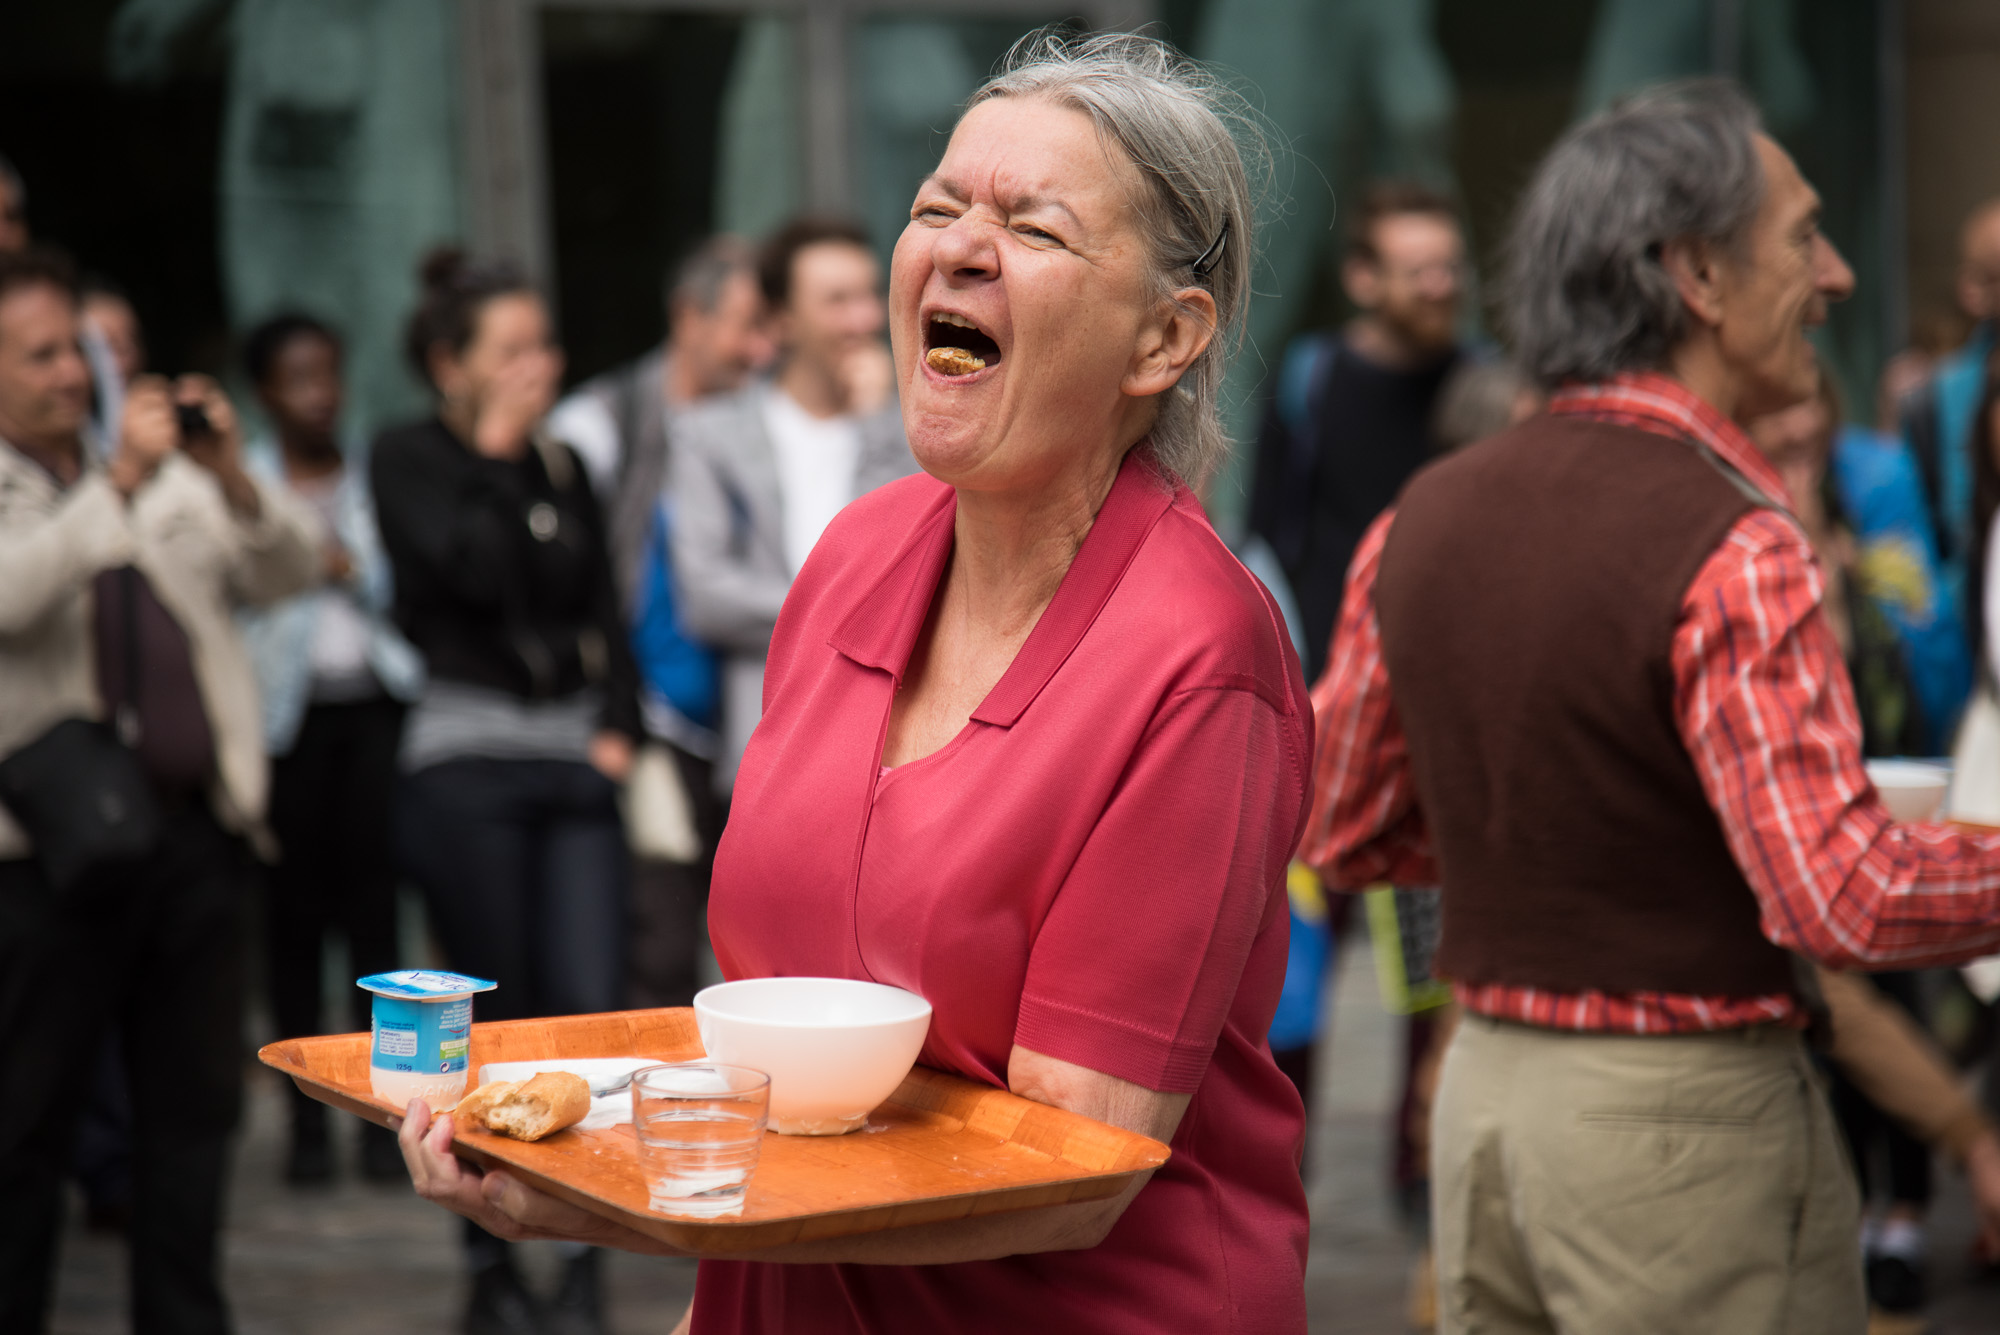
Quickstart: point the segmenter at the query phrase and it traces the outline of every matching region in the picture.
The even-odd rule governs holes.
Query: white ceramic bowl
[[[1901,823],[1933,820],[1939,817],[1952,774],[1947,766],[1927,762],[1897,759],[1868,760],[1865,768],[1893,818]]]
[[[913,1065],[927,1035],[932,1009],[921,997],[900,988],[854,980],[804,977],[741,980],[705,988],[694,997],[694,1008],[703,1045],[710,1060],[757,1069],[771,1077],[769,1128],[782,1134],[839,1135],[861,1127],[870,1112],[896,1089]]]

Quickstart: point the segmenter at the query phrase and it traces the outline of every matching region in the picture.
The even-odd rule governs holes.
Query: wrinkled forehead
[[[989,202],[1010,213],[1049,208],[1070,212],[1087,223],[1093,211],[1121,212],[1141,184],[1139,171],[1114,137],[1102,132],[1089,113],[1042,95],[993,97],[969,110],[955,129],[940,164],[925,185],[967,203]]]
[[[1789,226],[1819,214],[1821,205],[1820,195],[1806,179],[1789,153],[1768,135],[1759,133],[1755,139],[1762,173],[1763,199],[1761,209],[1762,216],[1777,226]]]

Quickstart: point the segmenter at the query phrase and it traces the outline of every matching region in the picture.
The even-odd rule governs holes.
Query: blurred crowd
[[[759,245],[723,235],[698,245],[666,277],[661,344],[562,395],[564,359],[544,294],[514,265],[444,249],[426,259],[404,347],[434,397],[433,414],[364,439],[344,435],[344,333],[307,311],[278,312],[242,338],[240,379],[262,428],[209,376],[153,374],[136,312],[117,288],[30,237],[25,183],[0,168],[0,755],[8,758],[0,831],[0,1159],[0,1329],[43,1328],[66,1182],[81,1183],[93,1222],[130,1235],[137,1329],[216,1332],[228,1326],[216,1255],[229,1141],[242,1101],[244,1019],[256,978],[278,1037],[366,1029],[365,994],[324,973],[336,940],[354,976],[436,962],[502,983],[479,1007],[484,1020],[687,1004],[703,978],[705,888],[737,761],[759,714],[763,658],[789,584],[830,519],[860,493],[914,470],[893,397],[879,264],[861,229],[842,219],[799,218]],[[501,1241],[466,1225],[471,1331],[603,1330],[597,1253],[572,1248],[556,1295],[530,1295]],[[294,1093],[286,1176],[301,1188],[331,1181],[349,1162],[323,1105]],[[52,797],[122,796],[140,819],[59,830],[28,789]],[[380,1181],[404,1176],[393,1137],[370,1126],[353,1149],[352,1169]],[[430,935],[399,925],[400,885],[420,890]]]
[[[704,975],[704,893],[737,762],[759,715],[764,655],[790,583],[831,518],[857,496],[914,469],[895,402],[878,261],[863,231],[843,219],[801,217],[758,243],[721,235],[696,246],[665,279],[660,344],[570,390],[546,295],[510,263],[441,249],[426,261],[404,346],[435,410],[366,439],[344,435],[344,332],[309,311],[278,312],[242,337],[238,403],[212,378],[156,374],[135,309],[107,277],[81,274],[30,234],[27,186],[0,161],[0,864],[0,1201],[0,1329],[42,1328],[66,1183],[81,1183],[94,1221],[129,1233],[138,1329],[194,1332],[227,1328],[215,1253],[253,977],[279,1037],[365,1028],[364,995],[323,972],[335,939],[355,976],[434,961],[502,983],[479,1003],[482,1020],[687,1004]],[[1893,359],[1859,420],[1835,389],[1753,425],[1817,551],[1873,756],[1957,754],[1959,813],[2000,823],[2000,577],[2000,374],[2000,200],[1966,221],[1957,301],[1964,325]],[[1284,607],[1309,681],[1327,671],[1348,566],[1364,534],[1422,465],[1539,412],[1542,392],[1499,348],[1470,335],[1472,278],[1463,222],[1449,197],[1390,180],[1349,209],[1340,282],[1356,316],[1284,349],[1258,440],[1243,557]],[[1933,1150],[1966,1165],[1990,1228],[2000,1225],[2000,1079],[1971,1099],[1958,1070],[1991,1056],[1999,982],[1937,971],[1825,976],[1837,1114],[1873,1209],[1865,1236],[1871,1298],[1888,1312],[1922,1308]],[[1389,1175],[1414,1226],[1422,1228],[1430,1096],[1455,1007],[1425,981],[1428,887],[1385,888],[1372,931],[1406,961],[1404,1080]],[[1331,970],[1360,923],[1302,867],[1292,876],[1292,955],[1270,1047],[1311,1106]],[[572,1248],[557,1294],[530,1294],[504,1243],[466,1224],[469,1331],[603,1330],[597,1254]],[[347,1148],[318,1102],[293,1097],[286,1175],[304,1189],[351,1169],[384,1181],[404,1173],[394,1141],[372,1127]],[[398,920],[403,885],[420,891],[436,960]],[[33,793],[91,795],[86,818],[49,810]]]

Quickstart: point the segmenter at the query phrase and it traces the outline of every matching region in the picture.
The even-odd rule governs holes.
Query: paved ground
[[[325,1192],[290,1191],[280,1181],[282,1090],[260,1070],[254,1080],[248,1125],[239,1153],[227,1250],[227,1273],[241,1335],[447,1335],[463,1298],[454,1220],[418,1201],[404,1188],[345,1183]],[[1316,1109],[1313,1249],[1307,1289],[1313,1335],[1400,1335],[1406,1328],[1402,1313],[1409,1251],[1382,1189],[1386,1114],[1392,1095],[1394,1022],[1378,1006],[1366,951],[1350,951],[1335,1002],[1335,1023],[1321,1108]],[[1969,1281],[1963,1261],[1971,1230],[1963,1186],[1953,1174],[1942,1174],[1943,1197],[1932,1226],[1938,1296],[1931,1335],[1987,1335],[2000,1328],[2000,1284]],[[93,1236],[72,1225],[66,1240],[55,1325],[56,1335],[114,1335],[125,1330],[123,1246],[115,1239]],[[612,1324],[618,1335],[653,1335],[669,1330],[691,1294],[693,1265],[616,1254],[609,1271]],[[529,1246],[523,1261],[535,1282],[553,1288],[556,1260],[547,1247]]]

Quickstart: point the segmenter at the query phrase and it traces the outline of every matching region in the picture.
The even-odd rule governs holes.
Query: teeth
[[[950,376],[966,375],[985,368],[986,361],[964,349],[955,347],[934,347],[926,355],[927,363],[940,374]]]
[[[968,329],[977,330],[978,326],[968,319],[951,312],[940,312],[931,317],[937,322]]]

